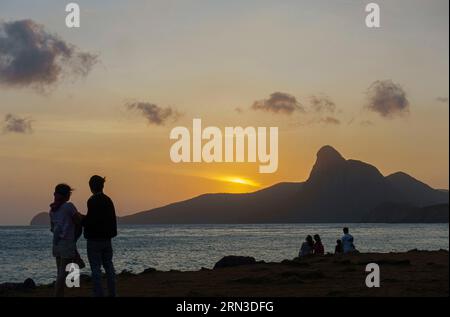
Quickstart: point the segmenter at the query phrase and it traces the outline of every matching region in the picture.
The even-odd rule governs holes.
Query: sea
[[[320,234],[325,247],[325,252],[333,252],[336,240],[341,237],[343,224],[247,224],[243,225],[119,225],[118,236],[113,240],[114,252],[114,261],[117,273],[125,270],[138,273],[149,267],[164,271],[174,270],[193,271],[203,268],[211,268],[223,257],[229,255],[252,256],[258,260],[271,261],[278,261],[295,258],[306,235]],[[38,284],[51,283],[55,278],[56,270],[55,261],[51,253],[52,236],[48,227],[12,226],[0,226],[0,283],[11,282],[21,282],[30,277]],[[427,250],[449,249],[449,224],[350,224],[350,231],[354,238],[357,249],[362,252],[404,252],[412,249]],[[78,243],[80,253],[87,264],[86,241],[82,237]],[[89,275],[89,265],[81,272]]]

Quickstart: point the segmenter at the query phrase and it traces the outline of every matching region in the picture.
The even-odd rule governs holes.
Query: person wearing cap
[[[102,277],[101,267],[103,267],[106,273],[108,290],[108,294],[111,298],[116,296],[116,292],[115,271],[113,263],[113,257],[112,238],[117,237],[117,223],[115,209],[113,202],[108,196],[103,193],[105,178],[95,175],[89,179],[89,186],[93,195],[88,199],[87,206],[88,210],[86,216],[83,220],[84,236],[87,241],[87,253],[92,275],[92,280],[94,285],[92,294],[96,297],[103,297],[104,294],[101,281]]]

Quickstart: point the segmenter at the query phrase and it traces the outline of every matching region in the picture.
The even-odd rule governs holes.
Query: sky
[[[307,179],[317,152],[323,145],[332,145],[345,157],[374,164],[384,176],[401,170],[435,188],[448,189],[449,179],[449,41],[448,0],[417,0],[375,1],[381,7],[381,29],[368,29],[365,23],[367,1],[182,0],[146,1],[76,1],[81,7],[81,28],[66,28],[65,1],[0,0],[0,225],[26,225],[36,213],[48,210],[55,184],[65,182],[76,188],[71,199],[84,214],[89,193],[87,182],[92,174],[106,176],[106,192],[114,199],[119,216],[134,213],[209,192],[250,192],[284,181],[299,182]],[[204,126],[279,127],[279,168],[274,174],[260,174],[255,163],[173,163],[169,156],[171,129],[178,125],[192,129],[192,118],[201,118]]]

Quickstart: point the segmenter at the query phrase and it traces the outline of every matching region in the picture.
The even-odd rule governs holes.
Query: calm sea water
[[[153,267],[159,270],[197,270],[203,267],[212,268],[215,263],[225,255],[241,255],[254,256],[257,260],[276,261],[295,257],[298,253],[299,246],[306,235],[318,233],[322,236],[326,251],[333,251],[336,239],[340,238],[343,225],[337,224],[272,224],[268,225],[169,225],[123,226],[119,227],[119,235],[114,241],[116,270],[119,272],[125,269],[138,273],[149,267]],[[0,282],[22,282],[30,276],[38,283],[49,283],[55,279],[55,264],[51,254],[51,234],[47,227],[0,227]],[[414,248],[425,250],[449,249],[449,228],[447,224],[351,224],[351,232],[355,238],[355,245],[361,252],[378,252],[407,251]],[[78,244],[81,255],[87,262],[85,241],[82,237]],[[89,266],[82,271],[89,274]]]

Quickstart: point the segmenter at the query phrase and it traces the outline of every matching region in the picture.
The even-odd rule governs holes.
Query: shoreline
[[[207,266],[201,266],[197,268],[184,270],[177,268],[172,268],[164,270],[149,266],[144,268],[143,270],[136,271],[125,269],[116,272],[117,275],[124,274],[139,275],[145,273],[146,270],[155,270],[160,273],[177,272],[189,273],[207,270],[213,270],[213,267]],[[438,252],[449,252],[450,255],[450,249],[441,248],[439,249],[433,249],[429,250],[425,249],[412,249],[405,251],[374,252],[359,252],[359,254],[370,255],[380,255],[405,254],[415,252],[429,252],[433,253]],[[273,261],[261,260],[255,257],[254,257],[257,264],[265,263],[266,264],[272,264],[277,263],[279,264],[285,261],[293,261],[299,258],[289,259],[283,259],[279,261]],[[16,281],[13,282],[9,281],[0,282],[0,298],[1,296],[1,286],[7,284],[20,286],[28,279],[32,280],[32,277],[24,277],[24,282]],[[85,279],[90,279],[90,274],[89,263],[85,260],[86,266],[80,276]],[[36,282],[33,280],[35,287],[47,287],[55,281],[47,282]],[[332,253],[328,252],[323,257],[336,256]],[[241,257],[251,257],[253,256],[242,255]],[[348,256],[353,256],[351,255],[345,255]],[[317,258],[319,256],[314,256]],[[226,258],[227,256],[223,257]]]
[[[431,251],[412,250],[407,252],[397,253],[366,253],[343,255],[310,256],[305,258],[275,262],[258,261],[250,257],[225,257],[212,269],[203,268],[196,271],[159,271],[153,268],[149,268],[140,273],[123,271],[117,275],[118,294],[122,297],[280,297],[296,297],[311,296],[315,297],[334,296],[449,296],[449,250]],[[37,285],[28,278],[24,283],[0,283],[0,297],[53,297],[53,284]],[[376,263],[380,265],[381,288],[367,288],[365,284],[366,275],[365,267],[369,263]],[[90,275],[81,275],[81,288],[66,289],[66,297],[90,297],[91,291]]]

